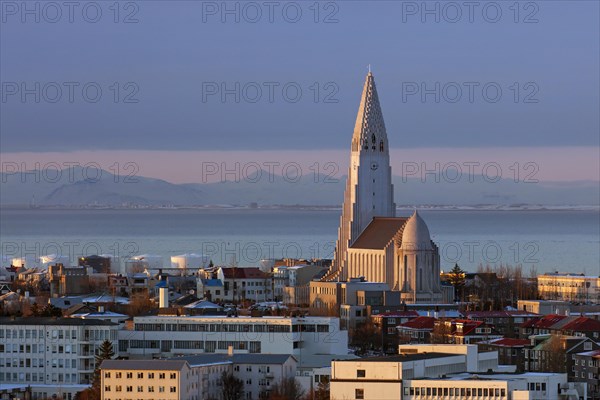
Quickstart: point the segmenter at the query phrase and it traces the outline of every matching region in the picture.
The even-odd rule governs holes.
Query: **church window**
[[[379,147],[380,152],[383,152],[384,150],[384,146],[383,141],[380,141],[380,149]]]
[[[376,138],[375,134],[372,134],[372,143],[375,144],[376,142]]]

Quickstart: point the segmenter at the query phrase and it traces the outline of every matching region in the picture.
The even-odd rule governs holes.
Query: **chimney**
[[[228,347],[228,356],[233,356],[234,352],[233,350],[233,346],[231,345],[229,346]]]
[[[169,297],[168,288],[161,287],[159,290],[159,307],[162,308],[168,308],[169,306]]]

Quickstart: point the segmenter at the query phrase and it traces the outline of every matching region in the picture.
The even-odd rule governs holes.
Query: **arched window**
[[[379,149],[381,153],[382,152],[384,151],[384,145],[383,141],[380,141],[380,145]]]

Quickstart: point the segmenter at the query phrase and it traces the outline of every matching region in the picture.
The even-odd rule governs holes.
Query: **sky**
[[[515,162],[537,162],[544,180],[598,180],[600,149],[599,92],[600,50],[599,5],[598,1],[470,2],[355,1],[237,2],[188,1],[74,2],[70,9],[63,2],[1,1],[0,6],[0,151],[3,162],[24,161],[29,167],[37,162],[80,160],[96,162],[104,166],[130,159],[144,166],[140,174],[181,182],[197,181],[192,165],[200,159],[230,162],[237,160],[270,160],[283,155],[294,160],[338,160],[344,170],[363,83],[369,65],[375,76],[391,147],[401,157],[429,163],[466,160],[497,161],[508,167]]]

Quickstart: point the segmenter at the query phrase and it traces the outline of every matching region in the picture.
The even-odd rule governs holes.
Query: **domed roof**
[[[405,250],[432,250],[430,234],[427,226],[416,210],[410,218],[409,218],[404,226],[402,236],[401,248]]]

